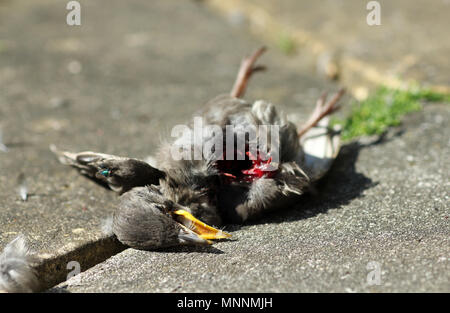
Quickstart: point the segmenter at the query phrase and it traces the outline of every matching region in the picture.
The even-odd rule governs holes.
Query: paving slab
[[[440,91],[450,92],[450,64],[448,60],[450,45],[446,31],[450,26],[449,16],[450,8],[450,1],[434,1],[431,6],[419,0],[406,0],[390,1],[386,0],[372,1],[379,4],[380,12],[380,25],[369,25],[366,18],[374,9],[373,5],[368,11],[366,6],[370,1],[351,0],[345,1],[326,0],[319,3],[308,1],[284,0],[279,1],[261,0],[232,0],[228,1],[210,0],[209,4],[222,12],[231,23],[240,23],[244,29],[247,24],[255,32],[278,45],[289,37],[297,51],[307,51],[316,57],[317,69],[326,72],[337,67],[339,77],[345,84],[354,89],[356,94],[363,88],[385,84],[394,87],[402,86],[405,82],[414,81],[431,86]]]
[[[242,30],[230,27],[228,23],[214,15],[201,3],[193,1],[81,1],[81,26],[67,26],[65,2],[45,0],[38,2],[19,1],[0,1],[0,124],[4,144],[9,148],[8,152],[0,152],[0,248],[20,233],[25,234],[34,249],[43,260],[38,269],[45,289],[63,280],[69,272],[66,268],[68,261],[79,261],[83,270],[124,249],[113,240],[103,235],[100,229],[101,220],[112,214],[118,197],[80,176],[74,171],[59,164],[48,148],[50,144],[73,151],[93,150],[113,154],[144,158],[155,151],[156,146],[175,124],[184,123],[188,117],[211,98],[230,90],[242,57],[263,44]],[[262,97],[282,105],[288,112],[308,113],[322,90],[338,89],[337,87],[307,72],[308,64],[295,63],[278,51],[272,50],[264,56],[263,62],[270,68],[267,73],[257,75],[250,84],[248,97],[253,99]],[[17,191],[17,178],[23,172],[29,192],[27,201],[22,201]]]

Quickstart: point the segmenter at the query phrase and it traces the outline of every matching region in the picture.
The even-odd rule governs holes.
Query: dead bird
[[[339,132],[328,127],[327,116],[338,109],[337,103],[344,93],[342,89],[328,102],[325,94],[319,99],[313,113],[304,125],[299,128],[269,102],[261,100],[252,102],[242,99],[249,79],[253,73],[265,69],[254,64],[265,48],[261,48],[242,62],[237,78],[230,94],[218,96],[209,102],[194,118],[194,123],[187,127],[182,136],[171,142],[162,144],[155,159],[156,163],[151,164],[142,160],[93,152],[72,153],[58,150],[54,145],[50,147],[62,163],[74,167],[83,175],[121,194],[117,210],[113,215],[112,224],[109,219],[105,225],[122,243],[137,249],[154,249],[185,244],[208,244],[214,239],[226,238],[231,235],[209,225],[219,227],[227,223],[242,223],[259,217],[268,212],[294,204],[302,199],[298,197],[308,191],[312,183],[320,178],[328,171],[339,150]],[[4,248],[0,256],[0,292],[27,292],[41,290],[33,265],[37,261],[27,246],[23,236],[19,236]],[[20,175],[19,180],[21,198],[26,199],[26,188],[24,177]],[[196,119],[207,125],[201,132],[195,132]],[[266,140],[261,140],[265,134],[255,131],[262,126],[278,126],[274,128],[267,127]],[[182,152],[183,158],[174,158],[174,151]],[[268,137],[279,139],[269,143]],[[201,158],[194,157],[201,150]],[[222,137],[214,135],[222,132]],[[257,134],[251,138],[250,133]]]
[[[195,117],[207,126],[199,133],[195,134],[194,124],[190,124],[183,136],[171,142],[162,144],[156,157],[156,164],[150,164],[142,160],[93,152],[72,153],[58,150],[54,145],[50,148],[58,157],[60,162],[78,169],[80,173],[121,194],[118,207],[113,216],[112,231],[120,242],[137,249],[150,249],[187,244],[207,244],[212,239],[226,238],[230,235],[216,228],[228,223],[242,223],[259,217],[270,211],[276,210],[298,202],[299,196],[308,191],[311,184],[323,176],[329,169],[339,150],[339,134],[328,127],[327,116],[339,109],[337,103],[345,91],[341,90],[328,102],[325,94],[318,100],[314,112],[300,129],[272,104],[263,100],[252,102],[242,99],[248,82],[252,74],[265,68],[254,64],[266,48],[261,48],[242,61],[235,83],[230,94],[217,97],[210,101]],[[269,129],[265,142],[257,129],[264,124],[278,127]],[[183,158],[173,158],[174,150],[184,154]],[[279,142],[267,144],[267,139],[277,137]],[[247,131],[257,133],[251,139]],[[221,132],[223,136],[217,140],[216,132]],[[192,157],[201,151],[201,158]],[[259,144],[260,140],[266,143],[264,148]],[[223,144],[221,151],[215,144]],[[227,145],[232,138],[233,145]]]

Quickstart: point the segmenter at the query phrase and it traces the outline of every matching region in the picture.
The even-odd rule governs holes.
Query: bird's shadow
[[[221,250],[217,248],[212,245],[188,245],[184,246],[176,246],[165,248],[150,251],[153,253],[159,253],[157,252],[164,253],[200,253],[219,254],[223,254],[225,253]]]
[[[271,212],[259,219],[248,222],[244,225],[253,225],[267,223],[279,223],[298,220],[312,217],[332,209],[336,209],[350,202],[354,199],[362,196],[364,191],[377,185],[372,179],[357,171],[355,166],[361,150],[374,145],[384,144],[393,138],[403,134],[403,130],[398,130],[395,132],[390,132],[391,136],[386,132],[377,137],[372,141],[364,144],[356,141],[343,145],[339,154],[329,172],[314,187],[313,192],[305,194],[298,198],[298,204],[284,209]],[[231,231],[240,229],[243,225],[230,225],[225,229]]]

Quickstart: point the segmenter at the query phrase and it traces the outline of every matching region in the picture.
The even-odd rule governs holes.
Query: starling
[[[261,48],[242,61],[235,83],[230,94],[220,95],[212,100],[194,116],[194,124],[189,125],[180,137],[159,147],[155,164],[133,158],[90,152],[70,153],[50,146],[62,163],[78,169],[80,173],[121,194],[117,209],[113,215],[112,230],[119,241],[133,248],[148,250],[185,244],[208,244],[215,240],[231,236],[217,228],[227,223],[244,223],[262,216],[267,213],[300,202],[300,196],[309,190],[312,183],[322,177],[329,169],[339,150],[339,132],[329,127],[327,116],[339,109],[337,102],[344,95],[342,89],[328,101],[325,93],[318,101],[312,114],[305,124],[299,128],[270,102],[262,100],[251,102],[243,99],[247,84],[252,74],[265,68],[254,64],[266,48]],[[200,121],[205,126],[199,133],[195,131],[195,123]],[[265,136],[259,130],[265,129]]]

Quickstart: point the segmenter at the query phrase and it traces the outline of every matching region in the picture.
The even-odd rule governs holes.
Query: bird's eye
[[[109,169],[104,169],[106,170],[103,170],[99,173],[103,176],[106,177],[110,176],[111,172]]]

